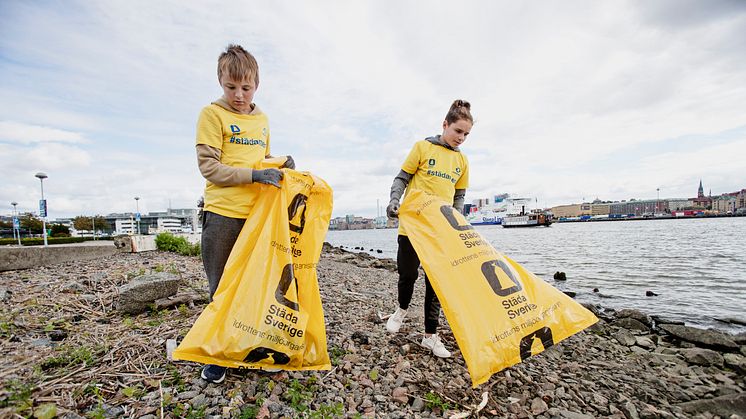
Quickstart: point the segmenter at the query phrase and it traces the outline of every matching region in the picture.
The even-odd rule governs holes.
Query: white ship
[[[490,202],[481,206],[472,206],[469,213],[466,216],[467,221],[472,225],[498,225],[502,224],[504,218],[511,214],[519,213],[524,210],[532,199],[528,198],[508,198],[507,195],[500,195],[493,198]]]

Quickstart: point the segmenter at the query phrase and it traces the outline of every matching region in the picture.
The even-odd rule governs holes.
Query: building
[[[698,188],[697,198],[692,199],[694,209],[695,208],[706,209],[710,209],[712,204],[712,198],[704,195],[703,185],[701,179]]]
[[[198,209],[171,209],[161,212],[152,212],[141,216],[139,223],[135,218],[135,213],[117,213],[109,214],[104,217],[112,230],[117,234],[138,234],[156,234],[164,232],[178,233],[189,232],[201,232],[201,226],[198,214]]]
[[[591,214],[592,216],[601,215],[609,215],[610,213],[610,203],[605,203],[598,201],[594,201],[594,202],[591,206]]]
[[[731,214],[736,212],[737,208],[737,197],[726,194],[712,198],[711,207],[712,211],[723,214]]]
[[[589,203],[583,203],[581,204],[574,204],[555,206],[550,209],[553,214],[555,218],[564,218],[579,217],[585,215],[591,215],[592,211],[592,205]]]
[[[329,230],[353,230],[372,229],[376,228],[376,222],[372,219],[352,215],[348,215],[344,217],[337,217],[330,220],[329,225]]]
[[[746,188],[736,192],[726,193],[711,199],[712,210],[721,213],[735,213],[742,208],[746,208]]]
[[[666,199],[668,207],[671,211],[677,211],[689,209],[693,208],[694,204],[692,200],[684,198],[676,198],[672,199]]]
[[[616,202],[610,204],[610,210],[609,214],[632,215],[636,216],[651,215],[657,213],[666,213],[670,212],[668,205],[668,201],[664,200],[650,199],[652,200],[637,200],[633,199],[628,201]]]

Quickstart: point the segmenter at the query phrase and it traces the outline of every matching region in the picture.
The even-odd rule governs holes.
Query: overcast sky
[[[391,182],[414,142],[441,132],[442,119],[455,98],[470,100],[476,123],[463,149],[472,164],[467,201],[503,193],[537,198],[542,207],[595,199],[610,200],[655,198],[658,187],[662,198],[695,196],[700,178],[713,195],[746,188],[746,1],[595,1],[265,1],[97,1],[1,1],[0,14],[0,213],[9,214],[14,200],[21,211],[37,210],[40,188],[34,173],[47,172],[44,188],[51,218],[134,211],[136,195],[142,212],[195,206],[204,188],[194,152],[195,123],[201,108],[222,94],[215,75],[217,55],[230,43],[239,43],[258,58],[261,82],[255,100],[270,117],[273,155],[292,154],[299,170],[308,170],[326,180],[334,190],[334,217],[349,214],[376,216],[378,199],[385,208]]]

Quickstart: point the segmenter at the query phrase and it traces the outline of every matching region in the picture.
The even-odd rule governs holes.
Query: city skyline
[[[458,7],[443,1],[422,3],[404,0],[393,17],[387,4],[378,2],[306,4],[254,2],[223,9],[180,2],[134,3],[117,1],[101,4],[79,1],[43,4],[8,1],[0,15],[0,78],[0,153],[3,157],[0,212],[11,213],[10,202],[18,202],[18,210],[38,212],[39,182],[33,174],[43,172],[50,219],[125,211],[149,212],[168,208],[193,208],[205,188],[194,153],[194,129],[199,110],[221,94],[215,75],[216,56],[230,43],[240,43],[258,57],[261,80],[255,101],[270,117],[273,155],[293,155],[299,170],[308,170],[326,180],[335,192],[334,216],[353,214],[376,216],[378,200],[385,209],[390,184],[415,141],[438,133],[449,104],[459,97],[470,101],[476,124],[462,149],[470,161],[470,182],[465,202],[502,193],[536,198],[542,207],[593,199],[616,200],[661,196],[685,198],[701,178],[714,195],[734,191],[746,185],[746,111],[746,3],[727,1],[538,2],[531,5],[477,0]]]
[[[538,205],[539,208],[545,209],[565,205],[571,205],[587,203],[593,203],[597,201],[605,203],[613,203],[635,201],[640,201],[690,199],[694,199],[698,197],[696,192],[687,196],[661,196],[657,195],[654,197],[633,197],[625,199],[613,200],[609,200],[596,197],[575,202],[568,202],[555,204],[550,207],[546,206]],[[71,216],[59,217],[55,218],[61,220],[73,218],[77,216],[108,216],[136,214],[136,209],[131,211],[114,211],[102,214],[76,214]],[[346,216],[354,215],[372,219],[376,217],[385,215],[385,208],[381,207],[373,215],[361,214],[344,214],[334,215],[333,218],[342,218]],[[162,209],[156,209],[146,212],[142,212],[143,216],[158,214],[172,210],[179,210],[183,208],[176,208],[171,207]],[[746,186],[732,191],[726,191],[715,194],[705,192],[703,196],[710,196],[715,197],[727,194],[737,193],[746,188]],[[502,194],[493,194],[489,196],[476,198],[471,201],[466,203],[472,204],[480,200],[487,200],[491,201],[494,197]],[[38,211],[25,211],[20,208],[17,209],[18,214],[23,215],[29,212],[38,216]],[[7,214],[3,213],[2,216],[11,216],[10,211]],[[196,208],[196,204],[194,207],[184,207],[191,209]],[[50,218],[50,222],[56,220]]]

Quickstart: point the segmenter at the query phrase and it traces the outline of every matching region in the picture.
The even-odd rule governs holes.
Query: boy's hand
[[[295,168],[295,163],[293,158],[289,155],[288,155],[286,160],[284,164],[280,167],[283,168],[288,168],[292,170],[296,169]]]
[[[266,169],[256,169],[252,171],[252,183],[260,183],[272,185],[278,188],[281,188],[279,181],[283,179],[283,174],[280,170],[273,168]]]
[[[396,199],[392,199],[386,209],[387,215],[390,218],[398,218],[398,212],[400,205],[398,200]]]

